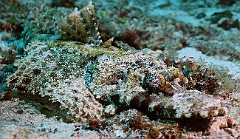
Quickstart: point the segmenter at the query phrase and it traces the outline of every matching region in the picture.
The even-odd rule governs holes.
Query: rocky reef
[[[34,16],[34,9],[29,14],[30,21],[26,21],[23,33],[24,40],[27,44],[24,50],[26,54],[12,63],[17,69],[15,72],[7,77],[6,82],[10,90],[3,98],[4,100],[9,97],[13,99],[14,92],[17,92],[17,96],[33,96],[35,98],[26,97],[24,101],[29,100],[34,102],[37,97],[41,105],[45,103],[38,98],[47,99],[48,103],[53,104],[58,103],[57,107],[48,108],[51,112],[60,111],[66,116],[57,118],[68,119],[64,122],[79,123],[79,125],[75,127],[74,131],[85,130],[92,130],[95,137],[99,132],[99,137],[110,138],[118,137],[121,138],[143,138],[147,139],[162,138],[187,138],[191,136],[186,131],[204,131],[204,135],[208,134],[207,130],[211,129],[216,120],[229,116],[229,101],[218,95],[224,81],[219,79],[215,72],[194,61],[194,58],[178,58],[174,60],[168,59],[167,54],[161,51],[154,51],[147,48],[143,50],[138,50],[129,45],[119,40],[125,37],[118,37],[118,41],[112,38],[102,41],[100,35],[97,22],[97,18],[93,4],[89,1],[88,5],[79,10],[75,8],[72,13],[67,8],[68,14],[59,11],[61,9],[47,10],[42,7],[40,9],[45,12],[44,16],[31,18],[30,15]],[[226,128],[230,128],[237,123],[230,119],[224,119],[220,125],[216,125],[218,129]],[[137,33],[142,37],[149,37],[147,32]],[[33,26],[32,23],[36,23],[37,27],[32,30]],[[71,135],[77,137],[75,132]]]

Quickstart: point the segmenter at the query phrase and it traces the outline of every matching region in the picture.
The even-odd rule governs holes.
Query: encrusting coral
[[[58,31],[62,36],[73,41],[64,41],[56,40],[43,42],[37,41],[28,44],[26,48],[27,55],[13,64],[19,69],[7,78],[7,84],[9,88],[18,90],[22,93],[40,94],[43,97],[48,96],[52,102],[60,102],[60,109],[67,109],[70,116],[74,116],[74,121],[81,121],[85,122],[93,119],[99,121],[103,121],[110,116],[115,116],[121,112],[128,110],[136,109],[151,118],[156,119],[207,119],[213,117],[227,115],[227,109],[224,104],[224,101],[219,98],[210,95],[208,87],[200,90],[196,87],[189,85],[188,78],[189,73],[183,73],[182,65],[174,67],[166,65],[163,60],[147,55],[140,51],[136,50],[124,50],[125,46],[119,46],[117,47],[111,46],[112,39],[104,43],[101,42],[98,32],[94,10],[94,7],[91,2],[88,5],[79,11],[75,8],[74,12],[66,17],[66,22],[58,23]],[[130,120],[132,128],[148,128],[150,132],[146,133],[146,138],[153,138],[161,136],[158,132],[159,128],[139,125]],[[192,74],[197,70],[191,70]],[[177,136],[181,137],[176,130]],[[125,45],[119,43],[116,45]],[[98,47],[94,46],[101,45]]]

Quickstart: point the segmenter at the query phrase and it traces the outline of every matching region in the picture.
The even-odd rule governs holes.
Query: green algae
[[[72,49],[74,53],[75,52],[80,52],[87,55],[91,57],[96,56],[98,56],[104,54],[108,56],[114,56],[114,57],[126,55],[129,54],[125,51],[120,49],[113,46],[108,47],[104,47],[104,45],[100,46],[95,46],[83,44],[77,42],[61,41],[54,41],[49,44],[50,49],[51,48],[63,48]]]

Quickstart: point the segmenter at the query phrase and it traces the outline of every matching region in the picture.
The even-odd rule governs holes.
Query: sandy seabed
[[[97,0],[93,0],[99,20],[99,27],[100,32],[109,33],[106,38],[116,35],[118,39],[127,39],[120,35],[127,29],[132,30],[138,30],[150,32],[150,39],[138,34],[142,40],[137,40],[138,43],[133,43],[134,47],[146,50],[145,48],[152,49],[147,51],[153,55],[159,51],[159,53],[168,52],[176,57],[194,57],[195,61],[202,62],[206,65],[224,69],[227,75],[224,75],[225,83],[231,84],[230,88],[226,88],[219,92],[219,98],[223,99],[222,94],[229,94],[224,101],[228,109],[228,113],[224,116],[213,117],[207,125],[207,129],[201,130],[181,130],[182,135],[176,137],[187,138],[240,138],[240,109],[239,105],[240,95],[239,81],[240,75],[240,61],[239,57],[240,51],[240,26],[239,21],[237,27],[231,23],[237,20],[240,21],[240,2],[236,2],[230,6],[222,0],[207,0],[201,1],[181,0],[164,0],[144,2],[136,0],[130,2],[126,1]],[[116,115],[107,122],[112,123],[108,125],[107,129],[87,128],[82,122],[67,123],[62,120],[58,120],[53,117],[49,118],[39,112],[39,110],[27,103],[14,97],[13,99],[0,101],[0,139],[47,138],[81,138],[85,139],[108,138],[154,138],[148,130],[142,131],[143,136],[138,129],[127,131],[123,130],[125,124],[121,123],[113,123],[118,118],[126,118],[123,113]],[[14,33],[10,31],[6,31],[6,24],[3,24],[6,17],[1,17],[1,30],[0,37],[1,57],[1,61],[4,56],[2,51],[12,49],[12,44],[17,44],[17,47],[24,48],[25,46],[22,39],[12,40]],[[225,11],[230,10],[234,16],[228,17],[224,15],[215,23],[212,22],[213,14]],[[9,91],[6,87],[4,80],[1,84],[0,91],[2,97]],[[134,110],[129,110],[128,114],[133,116],[138,113]],[[5,64],[1,63],[0,67],[2,75]],[[74,5],[78,5],[85,6],[77,0]],[[19,0],[18,3],[27,4],[28,2]],[[62,1],[62,3],[69,4],[74,4],[70,2]],[[41,2],[35,4],[41,6]],[[45,3],[51,3],[49,0]],[[145,118],[142,114],[140,117]],[[11,14],[9,10],[9,15],[15,15]],[[150,50],[158,50],[153,52]]]

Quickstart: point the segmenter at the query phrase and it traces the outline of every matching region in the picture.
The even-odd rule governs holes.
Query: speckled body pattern
[[[206,118],[221,115],[226,115],[227,109],[222,106],[222,100],[206,94],[197,90],[188,90],[178,84],[183,78],[179,70],[173,67],[167,67],[162,60],[156,60],[149,56],[141,53],[128,54],[130,55],[115,58],[104,56],[100,56],[95,63],[99,63],[96,66],[98,71],[93,74],[89,85],[91,91],[99,101],[109,101],[117,106],[120,110],[125,107],[134,108],[146,113],[156,118]],[[144,87],[144,79],[150,73],[157,76],[152,81],[154,89],[149,89],[152,86]],[[155,88],[160,88],[159,90]]]
[[[81,45],[70,42],[55,42],[48,44],[38,42],[30,44],[27,48],[29,55],[21,59],[15,64],[19,69],[7,79],[9,87],[27,93],[38,93],[43,96],[50,96],[52,101],[56,101],[61,103],[61,108],[68,109],[70,115],[75,115],[76,120],[85,120],[89,115],[94,118],[102,119],[102,113],[104,108],[113,105],[113,111],[119,112],[134,108],[154,118],[194,118],[199,119],[222,115],[225,115],[227,111],[222,104],[221,100],[212,96],[196,90],[188,90],[184,88],[184,84],[180,85],[181,79],[184,79],[179,70],[173,67],[167,67],[162,60],[153,58],[140,52],[125,52],[117,48],[113,47],[106,48],[87,45]],[[146,77],[148,79],[146,84]],[[112,111],[110,115],[114,114]],[[38,73],[33,71],[39,71]],[[108,113],[105,109],[107,115]]]
[[[160,58],[154,58],[139,51],[131,49],[123,43],[118,43],[118,47],[110,46],[113,39],[101,44],[96,22],[94,7],[90,1],[87,6],[78,11],[76,7],[74,12],[65,17],[67,20],[62,24],[58,23],[58,31],[62,33],[63,38],[77,41],[79,42],[53,40],[44,42],[36,41],[29,44],[26,48],[28,55],[17,61],[14,65],[19,68],[15,73],[9,76],[7,80],[7,85],[12,89],[16,89],[24,93],[40,94],[42,96],[49,96],[53,102],[59,102],[62,108],[68,110],[68,114],[75,117],[75,121],[86,121],[89,117],[93,119],[102,120],[104,116],[110,115],[130,109],[136,109],[144,113],[153,118],[170,118],[174,119],[185,118],[201,119],[206,118],[225,115],[227,111],[222,100],[199,91],[186,89],[187,81],[180,69],[173,67],[168,67]],[[31,32],[31,30],[26,30],[26,32]]]

